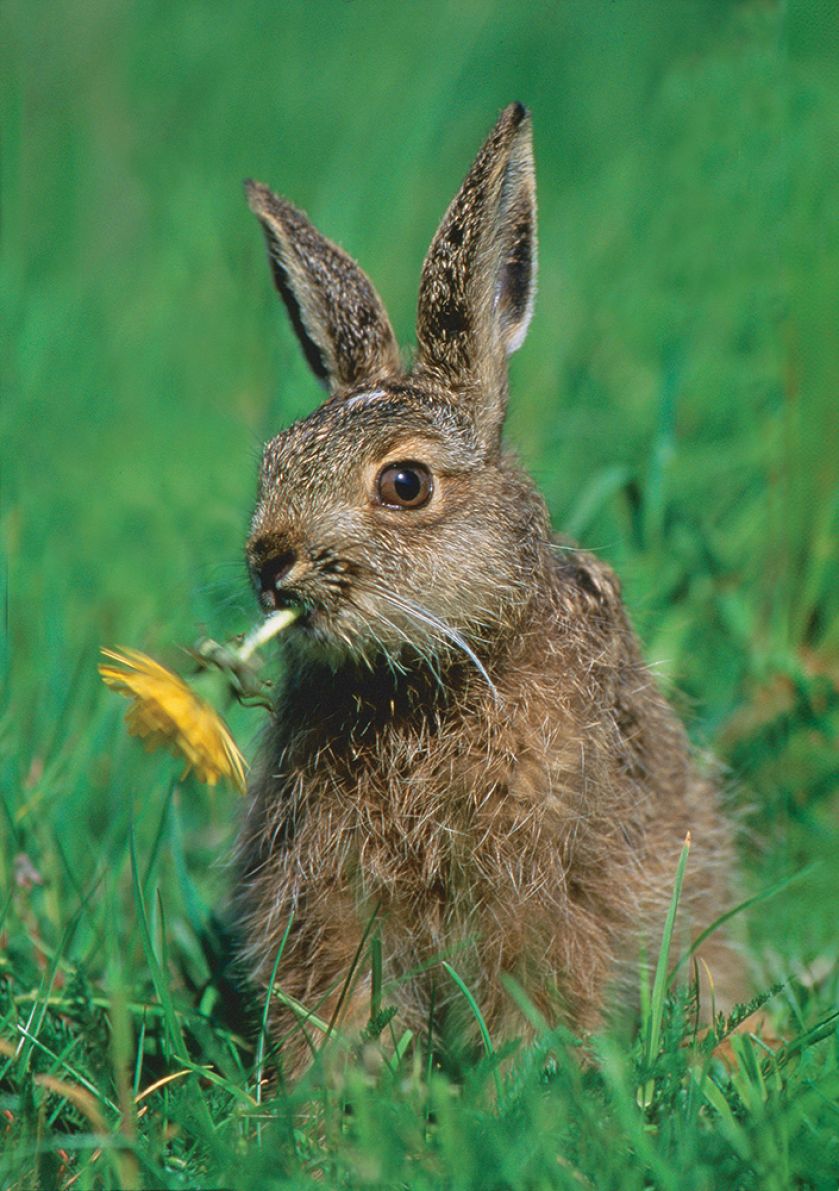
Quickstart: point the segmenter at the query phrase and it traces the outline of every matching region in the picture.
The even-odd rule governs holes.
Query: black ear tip
[[[514,127],[521,125],[530,115],[529,111],[521,101],[513,101],[505,111]]]
[[[275,197],[268,186],[252,179],[246,179],[243,184],[247,202],[252,212],[260,217],[267,211],[277,205]]]

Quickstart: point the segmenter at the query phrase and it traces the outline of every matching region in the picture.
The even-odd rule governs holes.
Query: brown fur
[[[321,1017],[331,1018],[371,914],[381,938],[388,1002],[400,1008],[399,1025],[422,1033],[432,1012],[440,1030],[466,1028],[460,995],[437,961],[446,957],[471,988],[497,1041],[526,1031],[503,986],[504,973],[515,978],[546,1017],[585,1031],[601,1022],[610,989],[632,989],[642,946],[656,953],[680,848],[688,829],[694,838],[681,912],[700,929],[724,909],[732,846],[713,783],[697,771],[683,730],[644,666],[611,569],[592,556],[553,541],[543,500],[500,444],[507,392],[506,359],[527,331],[535,276],[535,206],[529,116],[519,104],[505,109],[440,226],[422,271],[416,366],[403,374],[388,318],[367,277],[294,208],[259,184],[248,189],[252,206],[264,225],[276,281],[308,358],[332,393],[325,405],[266,444],[248,560],[266,604],[296,602],[308,613],[285,638],[286,676],[254,777],[240,843],[235,909],[243,937],[241,957],[256,985],[265,988],[289,916],[294,920],[279,972],[280,986]],[[389,509],[376,499],[376,478],[386,463],[423,462],[433,474],[433,498],[421,509]],[[289,1010],[274,1001],[271,1024],[292,1074],[304,1067],[309,1049]],[[340,1006],[343,1024],[360,1028],[369,1015],[369,988],[363,975]],[[264,578],[278,559],[285,560],[276,584]]]

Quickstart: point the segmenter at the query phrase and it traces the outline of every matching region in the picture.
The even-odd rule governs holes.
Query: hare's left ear
[[[417,329],[418,347],[416,371],[430,373],[453,391],[454,402],[468,410],[487,446],[498,442],[505,410],[507,383],[506,357],[523,343],[532,312],[536,274],[536,203],[530,115],[520,103],[513,103],[504,110],[450,206],[432,242],[423,267],[419,296]]]
[[[275,284],[284,303],[306,359],[315,375],[333,395],[401,372],[400,353],[385,308],[368,277],[347,253],[320,233],[301,210],[262,184],[248,181],[245,186],[250,207],[262,223]]]

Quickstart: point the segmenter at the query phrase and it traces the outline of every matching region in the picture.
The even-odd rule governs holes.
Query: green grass
[[[5,385],[1,416],[4,633],[0,634],[0,1187],[295,1187],[304,1186],[733,1188],[835,1187],[839,1173],[839,1036],[836,1025],[839,667],[839,340],[836,335],[839,46],[830,4],[571,0],[515,5],[487,0],[240,0],[72,0],[37,6],[9,0],[3,7]],[[698,741],[729,765],[731,797],[742,821],[743,898],[779,887],[740,915],[757,992],[781,986],[764,1009],[785,1046],[774,1058],[759,1042],[735,1038],[729,1070],[695,1036],[686,988],[651,988],[636,1039],[616,1028],[585,1045],[545,1026],[535,1047],[508,1054],[487,1037],[483,1057],[454,1084],[434,1068],[392,1015],[374,931],[359,964],[374,971],[371,1029],[382,1054],[343,1080],[259,1084],[277,1065],[258,1032],[262,1006],[244,1007],[225,981],[223,917],[237,807],[232,797],[177,782],[175,762],[126,738],[119,707],[95,675],[98,646],[127,643],[174,662],[179,642],[243,631],[255,614],[240,560],[261,441],[319,400],[269,285],[260,234],[241,197],[241,179],[255,175],[288,194],[359,258],[383,292],[402,340],[410,343],[418,270],[437,221],[499,108],[515,97],[534,110],[540,208],[541,288],[530,339],[513,361],[509,437],[543,486],[555,520],[616,566],[649,657]],[[249,746],[263,713],[236,709],[233,730]],[[511,987],[525,1022],[535,1010]]]

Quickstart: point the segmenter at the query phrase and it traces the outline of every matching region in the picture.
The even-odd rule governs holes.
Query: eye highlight
[[[377,498],[382,505],[396,509],[417,509],[428,503],[433,491],[432,475],[424,464],[409,461],[389,464],[380,473],[377,482]]]

